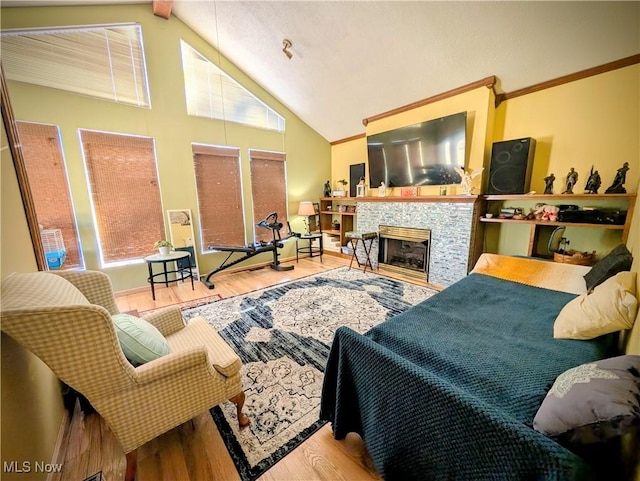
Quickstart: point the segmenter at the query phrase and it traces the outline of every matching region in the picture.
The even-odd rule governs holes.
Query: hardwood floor
[[[137,481],[232,481],[240,479],[215,424],[207,411],[188,422],[147,443],[138,449],[138,468]],[[330,425],[327,424],[263,475],[260,479],[264,481],[289,480],[380,480],[360,436],[351,434],[343,441],[334,441]],[[216,274],[212,279],[215,283],[215,289],[211,290],[198,281],[193,292],[189,283],[156,288],[156,301],[152,300],[149,288],[116,293],[116,301],[121,311],[146,310],[209,297],[218,293],[224,298],[296,279],[348,264],[348,259],[325,255],[321,264],[318,257],[300,259],[292,271],[278,272],[266,267],[258,270]],[[64,464],[62,472],[53,476],[51,481],[82,481],[101,470],[104,481],[123,480],[125,463],[124,454],[105,422],[96,413],[86,416],[76,407],[60,448],[59,462]]]

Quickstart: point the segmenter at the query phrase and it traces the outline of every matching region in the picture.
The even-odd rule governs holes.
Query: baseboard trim
[[[220,272],[226,274],[247,271],[257,270],[269,266],[273,261],[272,257],[271,260],[227,269]],[[114,297],[122,297],[142,292],[150,292],[150,288],[148,285],[114,292]],[[291,256],[285,258],[279,259],[281,263],[292,262],[296,260],[295,256]],[[200,282],[200,278],[194,278],[194,282]],[[204,277],[208,275],[208,272],[200,275]],[[327,253],[326,249],[323,253]]]

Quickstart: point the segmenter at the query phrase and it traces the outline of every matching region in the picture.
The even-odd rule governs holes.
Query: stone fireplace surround
[[[480,241],[477,230],[479,211],[478,196],[429,196],[408,198],[394,197],[357,199],[357,227],[353,230],[372,232],[378,232],[381,225],[427,229],[431,231],[431,249],[429,267],[429,283],[442,287],[446,287],[465,277],[479,256]],[[371,257],[374,268],[378,268],[378,244],[377,240],[372,244]]]

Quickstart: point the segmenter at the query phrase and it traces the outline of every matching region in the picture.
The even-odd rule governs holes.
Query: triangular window
[[[181,40],[181,46],[187,108],[188,115],[230,121],[256,127],[285,132],[285,119],[201,54],[185,42]]]

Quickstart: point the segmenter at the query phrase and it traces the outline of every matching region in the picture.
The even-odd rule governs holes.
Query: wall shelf
[[[527,251],[527,256],[541,256],[538,246],[541,231],[549,232],[544,228],[573,227],[622,231],[620,235],[622,244],[627,242],[635,204],[636,194],[555,194],[485,195],[480,197],[487,203],[486,212],[492,212],[495,217],[489,219],[485,217],[479,219],[482,224],[530,225],[529,238],[529,243]],[[614,224],[576,222],[566,222],[539,220],[533,219],[529,220],[525,219],[521,220],[498,218],[496,212],[499,212],[504,202],[515,201],[551,204],[573,204],[573,201],[586,205],[587,200],[590,207],[606,206],[611,201],[618,205],[624,205],[627,213],[624,225]],[[496,203],[498,207],[491,207],[492,203]]]
[[[351,206],[355,209],[356,198],[350,197],[326,197],[320,199],[320,222],[322,233],[339,238],[341,247],[347,245],[346,232],[352,231],[355,224],[355,220],[356,212],[338,211],[338,206]],[[334,218],[340,223],[340,229],[332,229]]]
[[[564,222],[537,220],[518,220],[494,218],[489,219],[487,218],[481,218],[480,221],[488,223],[498,223],[521,224],[533,224],[543,226],[555,227],[559,226],[572,227],[582,227],[606,229],[623,230],[625,229],[625,225],[604,224],[586,223]]]

